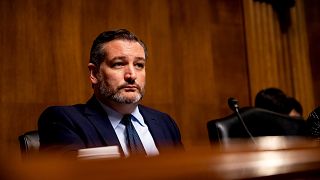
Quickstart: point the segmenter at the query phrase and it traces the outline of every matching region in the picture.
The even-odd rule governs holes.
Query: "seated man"
[[[64,152],[77,151],[78,149],[107,146],[111,146],[115,145],[119,147],[122,155],[127,156],[136,153],[141,153],[148,156],[157,155],[163,150],[167,148],[177,148],[182,147],[180,132],[175,122],[169,115],[138,104],[143,96],[145,91],[147,48],[143,42],[132,33],[124,29],[119,30],[103,32],[94,40],[91,50],[90,57],[90,61],[88,65],[89,71],[89,76],[93,89],[93,95],[89,101],[85,104],[80,104],[69,106],[55,106],[47,108],[41,115],[38,122],[38,128],[40,139],[40,151],[49,150],[56,152]]]

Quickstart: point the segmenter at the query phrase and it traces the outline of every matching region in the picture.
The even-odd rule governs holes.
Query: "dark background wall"
[[[0,108],[1,119],[0,130],[0,146],[2,150],[18,149],[17,137],[24,132],[37,128],[37,119],[40,114],[47,106],[85,103],[92,94],[87,68],[90,47],[93,40],[100,32],[111,29],[120,28],[126,28],[136,33],[148,46],[150,54],[147,65],[147,88],[143,104],[169,113],[178,122],[186,147],[208,142],[206,122],[211,119],[219,118],[232,112],[227,107],[227,98],[233,96],[239,99],[241,106],[250,106],[254,97],[250,97],[250,76],[256,76],[248,73],[248,65],[246,56],[245,25],[241,0],[228,1],[222,0],[176,0],[172,1],[160,0],[102,0],[1,0],[0,5],[0,42],[1,64],[0,71],[1,75],[0,90],[1,95]],[[317,58],[319,51],[319,13],[319,2],[315,0],[306,1],[308,34],[310,50],[310,59],[312,64],[314,88],[316,103],[320,105],[319,84],[319,76],[316,72],[319,65]]]

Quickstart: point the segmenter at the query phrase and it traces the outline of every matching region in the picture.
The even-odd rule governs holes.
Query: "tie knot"
[[[126,127],[131,121],[132,114],[131,116],[131,114],[128,114],[124,115],[121,121],[121,123],[125,125]]]

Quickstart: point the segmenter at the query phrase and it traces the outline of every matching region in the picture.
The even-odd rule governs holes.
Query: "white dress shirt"
[[[146,152],[147,156],[154,156],[159,154],[159,152],[152,137],[147,125],[145,123],[143,117],[140,113],[138,106],[137,106],[133,112],[131,113],[132,117],[132,123],[138,134]],[[121,123],[120,122],[123,117],[123,115],[112,109],[100,102],[100,103],[108,115],[108,117],[115,131],[121,146],[123,150],[126,157],[130,156],[129,155],[128,147],[126,143],[125,131],[125,127],[126,126]]]

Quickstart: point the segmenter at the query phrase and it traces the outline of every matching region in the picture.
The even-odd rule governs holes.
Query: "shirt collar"
[[[120,113],[107,106],[100,101],[98,99],[98,101],[106,112],[107,112],[108,117],[114,129],[119,125],[121,120],[123,117],[124,116]],[[139,110],[139,109],[138,105],[131,114],[133,116],[132,120],[137,122],[142,126],[146,126],[146,124],[144,122],[143,116],[141,114]]]

